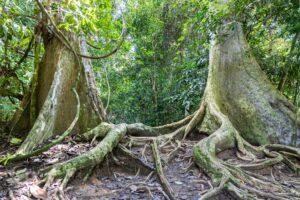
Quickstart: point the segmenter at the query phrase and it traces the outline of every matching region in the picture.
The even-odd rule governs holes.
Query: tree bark
[[[78,92],[80,99],[80,116],[73,132],[82,133],[88,131],[100,123],[101,121],[106,120],[106,114],[96,89],[93,73],[90,61],[84,58],[80,59],[80,63],[77,62],[75,55],[59,40],[54,38],[47,42],[45,49],[45,53],[40,63],[37,78],[35,99],[38,116],[29,133],[25,140],[19,149],[17,153],[22,154],[27,153],[46,140],[54,135],[62,133],[75,117],[76,109],[76,99],[71,88],[75,87]],[[68,38],[70,42],[77,51],[81,50],[86,53],[87,49],[84,39],[80,40],[72,34],[68,34]],[[16,125],[15,130],[30,129],[30,123]],[[29,115],[24,115],[23,118],[29,118]],[[78,73],[81,74],[78,80]],[[18,120],[21,122],[25,120]]]
[[[234,23],[224,26],[217,38],[217,40],[213,42],[210,53],[210,58],[209,73],[207,85],[210,90],[206,89],[206,93],[211,93],[212,97],[215,101],[221,112],[227,115],[232,124],[241,134],[245,139],[253,144],[259,145],[270,143],[278,143],[300,147],[300,137],[293,138],[300,131],[299,122],[296,117],[296,107],[291,104],[270,82],[263,72],[253,56],[244,36],[241,25]]]
[[[282,199],[286,198],[282,194],[275,192],[266,193],[258,188],[259,183],[258,180],[247,174],[246,170],[254,170],[261,169],[282,162],[286,163],[293,170],[298,173],[300,168],[289,161],[291,160],[285,158],[281,150],[288,152],[296,152],[297,157],[300,157],[300,153],[299,149],[282,145],[266,145],[270,143],[278,143],[296,146],[300,145],[299,133],[300,127],[296,114],[296,108],[272,85],[263,72],[252,55],[249,47],[246,41],[240,24],[236,23],[228,23],[221,28],[220,33],[212,44],[210,54],[209,74],[204,99],[204,103],[206,106],[206,115],[201,125],[197,128],[200,130],[208,130],[211,132],[210,136],[202,140],[194,146],[193,152],[196,164],[206,172],[211,178],[216,187],[203,196],[201,199],[210,199],[224,189],[228,190],[236,199],[256,199],[257,196],[274,199]],[[262,157],[267,159],[254,164],[250,163],[243,165],[234,166],[218,159],[217,154],[224,150],[236,148],[241,154],[250,160],[254,161],[258,157]],[[252,145],[265,145],[260,147],[256,147]],[[269,187],[272,192],[272,183]],[[292,195],[293,191],[287,192]]]

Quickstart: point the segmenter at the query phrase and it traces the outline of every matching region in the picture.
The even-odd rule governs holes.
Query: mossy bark
[[[61,134],[65,130],[75,117],[76,109],[76,99],[71,89],[75,87],[80,97],[80,117],[74,129],[74,132],[83,133],[91,129],[101,122],[106,116],[105,111],[99,98],[98,94],[95,90],[96,87],[94,77],[92,76],[93,72],[89,62],[84,58],[77,60],[75,56],[60,40],[54,38],[47,42],[45,49],[45,53],[39,65],[36,84],[35,95],[33,96],[37,99],[32,99],[30,100],[36,102],[37,106],[31,105],[31,107],[37,108],[38,116],[33,126],[25,140],[17,152],[19,154],[24,154],[29,152],[50,137],[57,134]],[[71,34],[68,34],[68,39],[76,51],[83,50],[87,51],[84,40],[80,41],[78,38]],[[24,125],[23,123],[22,128],[29,128],[30,124]],[[80,77],[78,80],[78,73],[80,73]],[[30,109],[30,107],[25,109]]]
[[[241,26],[237,23],[231,23],[224,26],[211,48],[210,55],[209,77],[207,83],[211,90],[212,95],[219,107],[221,112],[228,116],[234,126],[246,140],[254,144],[278,143],[300,147],[300,126],[296,119],[296,109],[270,82],[263,72],[253,56],[244,36]]]
[[[280,143],[286,145],[291,145],[299,147],[300,143],[299,133],[300,129],[296,116],[296,108],[281,94],[276,89],[269,81],[260,68],[252,54],[246,41],[240,24],[236,23],[231,23],[224,25],[216,39],[212,44],[210,54],[209,74],[203,102],[206,104],[206,115],[202,123],[198,127],[199,130],[207,130],[210,136],[202,140],[194,146],[193,152],[196,164],[211,178],[216,187],[201,198],[208,200],[225,188],[234,196],[239,199],[249,199],[256,198],[256,195],[269,198],[282,199],[281,194],[275,195],[263,192],[258,189],[253,189],[257,186],[256,180],[244,173],[243,169],[258,169],[281,162],[290,163],[284,161],[284,156],[274,151],[270,154],[267,145],[259,148],[251,145],[264,145],[270,143]],[[228,165],[217,157],[218,153],[230,148],[235,148],[244,155],[253,159],[257,156],[263,156],[271,158],[256,165],[234,166]],[[295,168],[295,173],[299,169],[291,164],[291,168]],[[295,151],[299,152],[296,148],[290,147]],[[284,151],[289,151],[287,147]]]
[[[113,149],[126,134],[126,124],[121,124],[113,126],[108,129],[106,124],[102,124],[100,130],[102,130],[101,134],[105,136],[101,142],[97,146],[91,150],[81,155],[62,163],[55,166],[51,170],[48,174],[48,178],[50,182],[55,178],[59,176],[70,178],[70,176],[78,170],[83,169],[87,167],[93,167],[98,164],[100,164],[107,154],[113,150]]]

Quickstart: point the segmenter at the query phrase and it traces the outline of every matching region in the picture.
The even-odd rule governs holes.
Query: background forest
[[[278,0],[274,1],[256,0],[229,1],[226,5],[217,7],[210,1],[160,0],[111,1],[101,0],[97,1],[101,9],[90,7],[83,8],[84,4],[91,4],[89,0],[82,1],[69,1],[56,3],[65,5],[60,11],[63,17],[60,28],[67,30],[83,31],[88,36],[87,41],[93,47],[88,48],[93,55],[108,52],[116,46],[121,39],[122,23],[122,18],[125,18],[126,30],[123,34],[124,40],[118,52],[105,59],[99,60],[92,60],[98,88],[101,92],[101,97],[108,110],[110,121],[115,122],[142,122],[149,125],[159,125],[178,120],[191,113],[197,108],[205,87],[208,68],[209,44],[213,32],[224,16],[231,15],[242,23],[247,39],[258,62],[269,78],[296,106],[300,106],[300,98],[298,94],[300,89],[300,63],[299,59],[300,53],[300,13],[299,0]],[[0,119],[2,128],[9,121],[23,96],[26,89],[30,87],[30,80],[34,73],[34,67],[43,54],[44,48],[38,42],[33,40],[34,28],[38,21],[35,15],[39,12],[32,0],[22,1],[1,0],[0,15],[0,58],[1,62],[0,79],[1,96],[0,105],[1,112]],[[51,10],[56,10],[54,2]]]

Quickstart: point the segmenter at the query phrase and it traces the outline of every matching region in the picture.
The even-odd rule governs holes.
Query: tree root
[[[196,112],[194,116],[186,127],[185,132],[183,137],[183,141],[186,137],[197,125],[201,124],[204,118],[205,114],[205,104],[206,103],[202,102],[199,109]]]
[[[280,163],[284,163],[294,171],[298,173],[298,166],[286,157],[290,154],[299,158],[300,158],[299,149],[282,145],[270,144],[259,147],[254,147],[242,138],[237,130],[233,126],[227,116],[222,113],[213,98],[208,93],[207,97],[208,101],[207,107],[212,115],[214,115],[221,125],[217,130],[208,137],[202,140],[195,145],[193,149],[194,160],[197,165],[211,178],[213,183],[216,187],[203,195],[201,199],[208,199],[216,195],[225,189],[233,196],[238,199],[257,199],[257,196],[264,198],[281,199],[300,197],[299,193],[295,193],[292,189],[284,186],[276,181],[261,179],[261,177],[254,177],[246,170],[253,170],[262,169]],[[243,161],[249,161],[245,164],[235,165],[224,162],[217,157],[217,154],[227,149],[232,149],[236,148],[240,153],[238,157],[245,158]],[[268,194],[260,187],[263,185],[268,188]],[[289,153],[285,155],[281,152],[286,152]]]
[[[65,188],[70,178],[74,175],[76,171],[89,167],[93,167],[101,163],[106,155],[116,146],[125,135],[132,132],[137,129],[142,130],[141,134],[145,135],[145,139],[153,141],[151,138],[154,132],[151,128],[143,125],[142,127],[138,124],[125,125],[127,124],[114,125],[106,123],[102,123],[96,127],[83,135],[88,139],[99,137],[103,138],[99,144],[91,150],[79,156],[59,164],[54,165],[46,175],[44,181],[46,182],[44,187],[48,187],[55,179],[59,177],[64,177],[60,187],[61,189]],[[160,178],[163,188],[167,188],[166,193],[170,199],[175,199],[172,191],[162,172],[161,162],[159,157],[157,143],[155,142],[152,146],[157,173]],[[136,156],[132,154],[129,150],[119,144],[120,149],[128,155],[136,160],[148,169],[153,170],[153,167],[148,164],[144,162]],[[173,132],[175,133],[171,133],[169,137],[177,136],[178,131]],[[184,133],[185,127],[179,129],[182,134]],[[184,120],[179,123],[184,124],[189,120]],[[170,129],[170,126],[167,126],[163,128]],[[177,123],[174,124],[177,126]]]
[[[119,148],[128,156],[132,158],[148,169],[153,170],[152,166],[145,162],[119,143],[125,135],[129,135],[129,146],[137,142],[145,145],[145,142],[152,142],[151,146],[157,175],[160,182],[165,193],[169,199],[177,199],[164,174],[158,149],[172,146],[173,149],[167,155],[167,161],[170,161],[178,152],[182,147],[182,141],[195,126],[202,121],[206,108],[210,109],[210,113],[216,118],[220,125],[216,131],[196,144],[193,148],[194,163],[198,166],[210,177],[215,188],[213,188],[203,195],[201,199],[209,199],[218,194],[225,189],[233,196],[238,199],[246,199],[271,198],[273,199],[300,198],[300,194],[282,183],[273,178],[273,180],[248,171],[262,169],[280,163],[284,163],[290,168],[297,173],[299,172],[299,165],[295,164],[292,159],[296,158],[300,160],[300,150],[296,148],[275,144],[270,144],[259,147],[255,147],[244,140],[233,126],[226,115],[221,112],[213,100],[206,105],[202,103],[200,108],[195,114],[180,121],[168,125],[157,127],[151,127],[141,124],[123,124],[117,125],[109,124],[104,122],[84,134],[86,139],[91,139],[104,138],[92,150],[70,160],[54,165],[46,175],[44,180],[46,183],[44,187],[48,187],[53,181],[59,177],[63,177],[63,181],[60,185],[60,190],[63,191],[71,177],[79,170],[86,168],[92,168],[102,162],[109,152],[119,144]],[[236,148],[238,157],[242,160],[244,164],[235,165],[221,160],[216,155],[224,150]],[[174,140],[178,145],[173,145]],[[160,145],[156,144],[159,139]]]
[[[239,199],[249,199],[247,198],[256,199],[255,195],[265,198],[280,199],[286,199],[286,195],[291,198],[296,196],[296,197],[300,198],[300,194],[295,192],[291,189],[282,185],[269,180],[261,180],[261,177],[254,178],[246,170],[253,170],[262,169],[285,161],[284,157],[282,154],[273,151],[269,152],[269,149],[261,148],[265,153],[266,159],[260,162],[253,164],[246,164],[234,166],[234,165],[226,163],[216,157],[216,153],[230,148],[234,148],[236,141],[235,134],[229,129],[225,129],[223,127],[207,138],[201,141],[196,145],[194,147],[194,155],[196,164],[204,170],[212,179],[214,184],[219,185],[201,198],[206,199],[218,193],[223,189],[227,189],[232,195]],[[262,183],[272,191],[267,193],[259,188]],[[277,191],[273,191],[275,187]],[[267,181],[271,183],[266,183]]]
[[[164,175],[162,166],[161,161],[159,154],[157,145],[157,141],[155,140],[153,140],[153,144],[151,144],[152,151],[155,164],[156,168],[156,172],[159,180],[161,184],[163,189],[164,189],[170,200],[176,200],[175,195],[173,190],[169,184],[169,183]]]
[[[210,199],[215,196],[219,194],[224,188],[226,183],[228,182],[228,178],[224,178],[218,187],[214,188],[206,193],[200,198],[203,200]]]
[[[122,150],[123,153],[128,156],[135,160],[135,161],[143,166],[147,169],[151,171],[155,170],[154,169],[154,167],[149,164],[145,162],[137,156],[135,155],[129,150],[122,145],[119,144],[118,146],[120,150]]]
[[[107,154],[112,151],[112,150],[119,142],[123,138],[126,133],[126,127],[123,123],[115,126],[111,129],[100,143],[90,151],[87,152],[65,162],[54,165],[51,169],[47,174],[44,181],[46,181],[45,187],[48,187],[53,182],[55,178],[64,177],[62,184],[61,185],[63,189],[74,174],[77,171],[88,167],[92,167],[96,165],[101,163]]]

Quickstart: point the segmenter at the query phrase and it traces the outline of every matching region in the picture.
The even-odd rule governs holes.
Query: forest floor
[[[153,158],[150,144],[132,147],[131,151],[145,163],[150,167],[147,168],[126,155],[121,150],[117,148],[107,157],[102,164],[94,168],[88,179],[83,183],[84,178],[87,172],[83,170],[76,174],[70,182],[65,190],[64,198],[72,200],[79,199],[116,199],[120,200],[131,199],[167,199],[167,195],[162,188],[154,171],[149,168],[154,168],[153,163]],[[71,158],[91,149],[94,146],[87,143],[76,143],[71,137],[62,144],[56,146],[39,156],[34,157],[29,160],[12,164],[6,167],[0,166],[0,199],[35,199],[35,197],[41,197],[45,199],[55,199],[59,181],[49,187],[46,191],[37,186],[41,180],[38,171],[41,169]],[[178,151],[176,156],[167,164],[163,162],[165,175],[178,199],[199,199],[201,195],[211,189],[212,185],[209,178],[193,164],[192,151],[192,146],[205,136],[193,133],[182,144],[182,148]],[[297,190],[300,191],[300,177],[295,177],[296,175],[284,165],[281,164],[258,171],[251,171],[269,179],[273,179]],[[233,149],[218,154],[224,161],[236,164],[243,162],[235,156],[235,150]],[[160,149],[160,156],[163,158],[171,152],[174,147],[170,145]],[[228,193],[224,192],[216,199],[228,200],[233,199]],[[8,147],[5,153],[16,149],[12,147]]]

